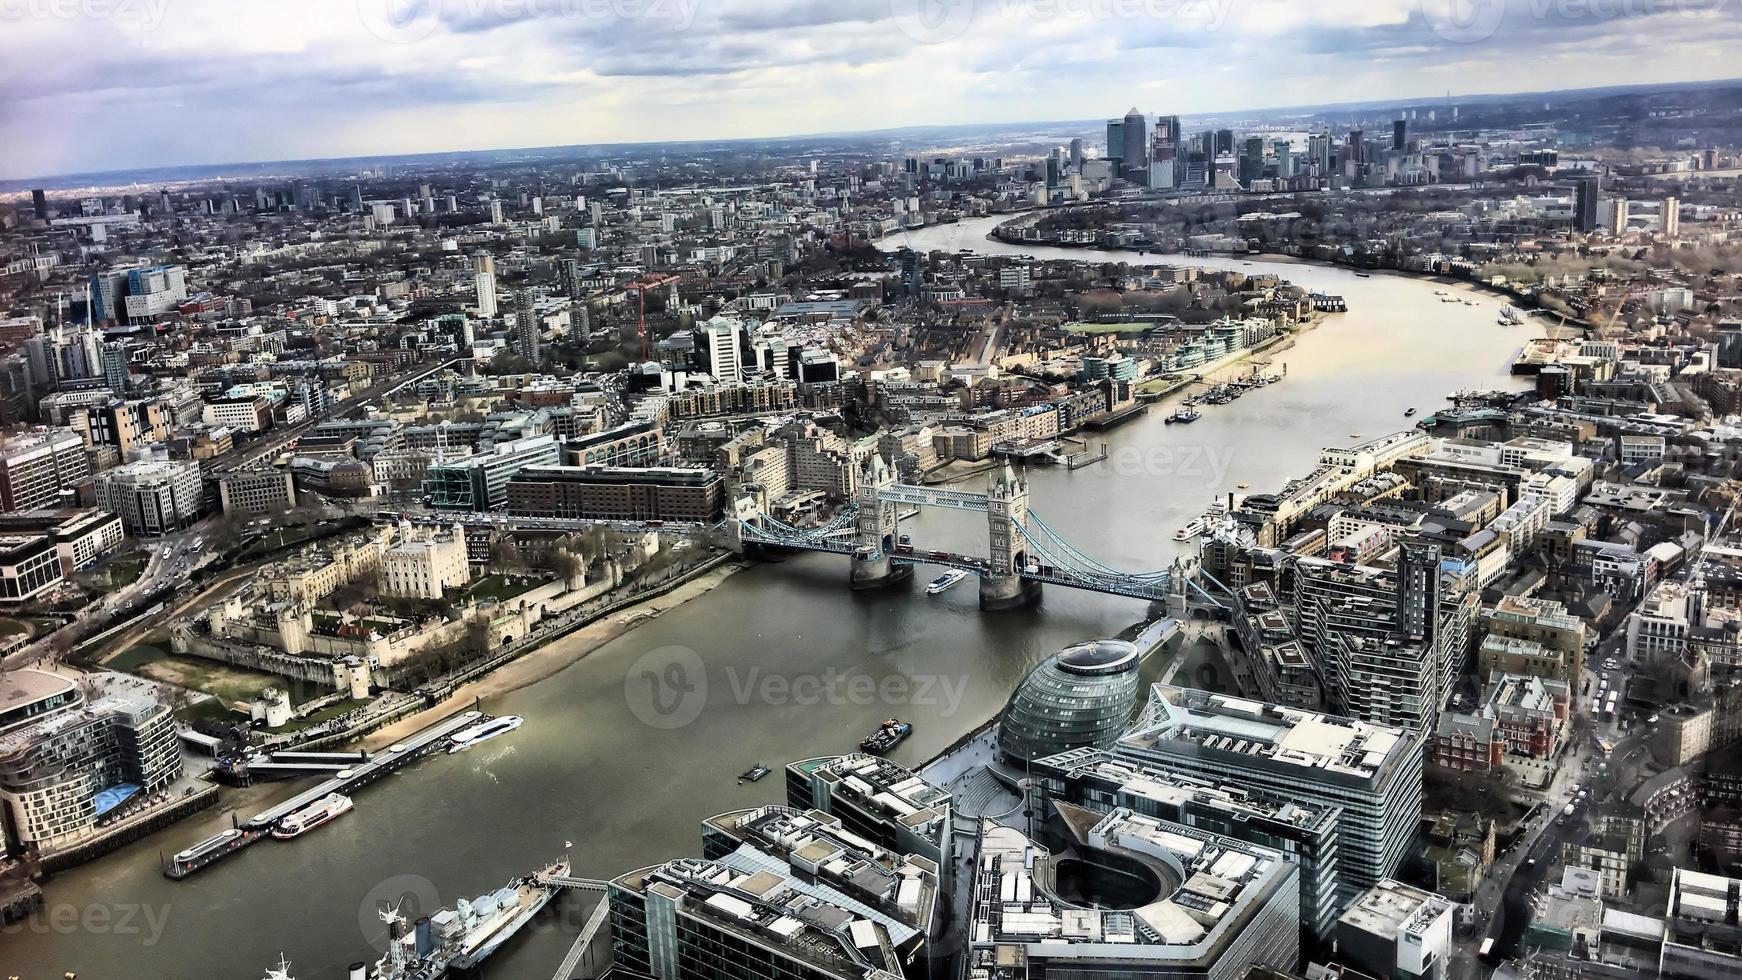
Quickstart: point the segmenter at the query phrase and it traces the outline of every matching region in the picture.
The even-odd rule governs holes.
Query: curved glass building
[[[1000,753],[1014,762],[1024,762],[1080,747],[1108,748],[1124,733],[1139,695],[1138,651],[1131,642],[1108,639],[1071,645],[1038,666],[1023,679],[1000,716],[998,739]]]

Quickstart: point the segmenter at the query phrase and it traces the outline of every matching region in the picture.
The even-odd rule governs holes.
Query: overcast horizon
[[[1135,105],[1144,112],[1189,115],[1327,104],[1727,79],[1739,74],[1726,49],[1742,39],[1742,0],[1328,0],[1309,5],[1273,0],[390,0],[303,0],[294,6],[257,0],[0,0],[0,125],[9,136],[0,152],[0,179],[18,180],[146,168],[683,140],[769,139],[896,128],[1102,118]]]

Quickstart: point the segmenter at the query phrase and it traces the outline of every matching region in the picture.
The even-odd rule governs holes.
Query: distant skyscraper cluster
[[[1125,116],[1107,121],[1104,155],[1109,177],[1142,187],[1161,190],[1292,191],[1430,183],[1475,175],[1482,162],[1473,149],[1450,146],[1431,149],[1410,136],[1408,118],[1393,120],[1388,139],[1368,140],[1364,129],[1350,128],[1339,143],[1327,129],[1308,134],[1305,148],[1295,146],[1292,140],[1251,133],[1242,137],[1230,129],[1209,129],[1187,136],[1177,115],[1164,115],[1151,119],[1134,107]]]

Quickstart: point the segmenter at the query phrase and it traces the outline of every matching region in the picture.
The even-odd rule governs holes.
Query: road
[[[1590,720],[1588,728],[1570,743],[1553,780],[1540,797],[1544,804],[1512,847],[1498,857],[1473,900],[1481,937],[1494,938],[1496,957],[1516,957],[1522,935],[1533,915],[1533,904],[1558,863],[1563,842],[1584,838],[1595,806],[1611,792],[1625,793],[1638,783],[1647,760],[1646,727],[1625,722],[1625,708],[1607,719],[1597,712],[1598,700],[1619,687],[1623,701],[1632,666],[1622,657],[1618,638],[1608,637],[1587,655],[1585,675],[1576,699]],[[1454,955],[1453,976],[1459,978],[1479,976],[1482,968],[1466,948]],[[1607,757],[1596,744],[1599,736],[1614,743]],[[1562,821],[1567,804],[1575,803],[1574,813]]]
[[[155,540],[146,568],[134,582],[108,593],[78,611],[69,623],[0,659],[0,671],[25,666],[55,652],[51,642],[57,638],[63,643],[80,641],[95,633],[112,619],[128,611],[147,597],[165,588],[174,588],[186,581],[193,571],[212,559],[214,550],[208,547],[207,521],[190,529]]]

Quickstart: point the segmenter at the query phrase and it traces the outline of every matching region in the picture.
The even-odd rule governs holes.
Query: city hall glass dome
[[[1122,734],[1132,714],[1139,694],[1138,653],[1134,644],[1120,640],[1105,639],[1071,645],[1038,666],[1025,677],[1000,715],[999,751],[1011,761],[1024,762],[1082,746],[1108,747]]]

